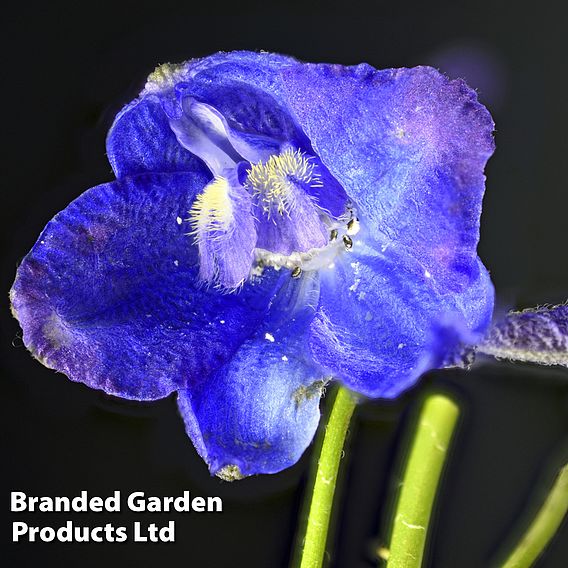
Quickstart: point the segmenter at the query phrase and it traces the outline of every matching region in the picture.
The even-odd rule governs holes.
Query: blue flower
[[[212,472],[225,477],[276,472],[296,462],[313,437],[319,418],[319,401],[323,386],[332,377],[365,396],[391,398],[413,385],[422,373],[451,363],[463,343],[474,343],[486,332],[493,310],[493,287],[476,253],[486,162],[493,150],[491,116],[462,81],[451,81],[430,67],[378,71],[367,65],[351,66],[300,63],[289,57],[264,53],[231,52],[156,69],[139,97],[119,113],[107,137],[107,153],[118,180],[89,189],[50,221],[19,269],[11,294],[14,313],[22,325],[24,343],[42,363],[92,387],[126,399],[151,400],[176,392],[188,435]]]

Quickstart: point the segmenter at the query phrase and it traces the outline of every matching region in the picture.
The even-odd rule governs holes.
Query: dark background
[[[185,435],[172,398],[146,405],[113,400],[40,366],[22,347],[17,321],[10,319],[7,295],[17,265],[49,219],[89,186],[113,179],[104,151],[105,134],[116,112],[135,95],[156,63],[175,62],[217,51],[247,48],[285,52],[307,60],[352,64],[366,61],[379,68],[431,63],[453,76],[465,76],[491,110],[497,124],[497,152],[489,164],[480,253],[491,271],[503,307],[562,302],[568,297],[566,164],[568,160],[566,102],[568,40],[558,3],[532,3],[529,10],[514,2],[422,3],[300,1],[220,4],[214,1],[138,1],[113,3],[19,3],[3,8],[2,55],[2,201],[1,346],[2,529],[3,566],[98,566],[285,567],[289,561],[311,450],[296,466],[280,474],[228,484],[210,476]],[[448,371],[434,373],[395,403],[368,403],[359,409],[352,428],[330,565],[353,568],[373,566],[372,549],[380,540],[401,439],[422,393],[433,384],[450,390],[462,401],[463,417],[438,503],[427,565],[437,568],[478,568],[487,567],[525,511],[539,503],[560,464],[568,460],[568,371],[481,361],[471,373]],[[174,496],[189,488],[194,495],[221,495],[225,509],[222,514],[104,515],[37,514],[26,517],[9,513],[9,491],[22,490],[31,495],[76,495],[81,489],[104,497],[116,489]],[[70,517],[77,525],[177,520],[176,544],[11,544],[11,522],[21,518],[33,525],[60,525]],[[566,522],[538,566],[544,568],[568,566],[568,527]]]

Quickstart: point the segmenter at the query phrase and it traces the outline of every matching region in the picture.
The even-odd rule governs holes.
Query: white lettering
[[[105,498],[105,507],[106,511],[111,512],[120,512],[120,491],[117,490],[112,497]]]
[[[144,492],[135,492],[130,494],[128,498],[127,502],[129,509],[135,512],[145,512],[145,503],[143,500],[144,496]]]
[[[49,527],[45,527],[40,530],[40,539],[45,542],[50,542],[54,540],[56,535],[56,531],[51,527],[47,526]]]
[[[189,497],[190,495],[189,491],[184,491],[183,496],[179,497],[174,500],[174,509],[178,512],[188,512],[190,509]]]
[[[13,537],[12,535],[13,542],[17,542],[19,541],[19,537],[27,533],[28,529],[27,523],[23,522],[14,522],[13,525]]]
[[[207,511],[210,512],[222,512],[223,507],[222,505],[222,501],[220,497],[208,497],[207,500]]]
[[[26,494],[22,492],[11,492],[11,512],[20,512],[25,511],[27,506],[26,503]]]
[[[148,540],[147,537],[141,535],[141,523],[139,522],[135,522],[134,525],[134,541],[137,542],[145,542]]]

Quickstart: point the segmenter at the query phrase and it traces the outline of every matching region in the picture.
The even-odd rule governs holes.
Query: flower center
[[[170,125],[181,146],[203,160],[213,175],[213,179],[196,198],[189,212],[192,235],[199,251],[199,273],[202,280],[225,290],[235,290],[252,274],[259,273],[259,265],[290,268],[296,278],[305,270],[312,270],[332,264],[336,255],[352,246],[347,224],[354,221],[354,215],[342,216],[347,200],[343,189],[327,170],[319,158],[285,140],[256,132],[243,132],[232,126],[216,108],[187,95],[180,102],[180,112],[170,116]]]

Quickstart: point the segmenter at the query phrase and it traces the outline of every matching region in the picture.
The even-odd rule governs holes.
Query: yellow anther
[[[318,186],[319,182],[319,176],[315,171],[315,164],[299,150],[288,149],[280,154],[271,156],[267,161],[254,164],[248,172],[247,184],[260,199],[263,209],[268,216],[276,210],[279,214],[289,213],[294,207],[294,187],[300,185]]]
[[[227,179],[221,177],[217,177],[205,187],[204,191],[197,196],[189,212],[189,219],[192,229],[191,234],[199,235],[204,232],[221,231],[226,232],[230,228],[233,217],[233,208],[229,193],[230,187]]]
[[[165,63],[156,67],[152,73],[148,76],[145,88],[145,91],[152,92],[173,87],[183,73],[184,69],[188,66],[184,64],[177,64]]]

